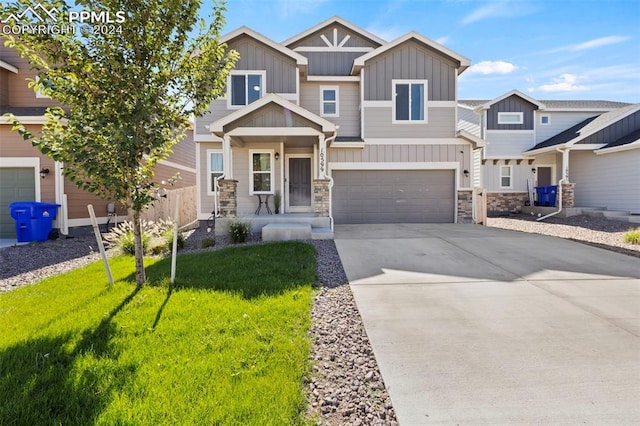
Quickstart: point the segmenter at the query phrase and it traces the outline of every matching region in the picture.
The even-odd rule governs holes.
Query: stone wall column
[[[330,201],[329,196],[329,187],[330,181],[327,179],[313,179],[313,194],[314,210],[315,216],[320,217],[329,217],[329,205]]]
[[[575,203],[574,193],[575,189],[575,183],[563,183],[561,188],[562,192],[562,208],[570,208],[574,207]]]
[[[457,207],[457,223],[473,223],[473,192],[470,190],[460,190],[456,192],[458,196]]]
[[[222,217],[236,218],[237,214],[237,180],[231,180],[223,179],[218,181],[220,190],[219,195],[220,213]]]

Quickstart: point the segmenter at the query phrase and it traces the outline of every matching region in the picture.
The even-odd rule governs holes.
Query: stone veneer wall
[[[314,210],[315,216],[320,217],[329,217],[329,187],[330,181],[326,179],[313,179],[313,194]]]
[[[575,183],[562,183],[562,208],[570,208],[574,207],[575,201],[574,195],[575,187]]]
[[[473,223],[473,198],[471,190],[458,190],[457,213],[457,223]]]
[[[526,201],[529,201],[529,197],[528,193],[503,192],[499,193],[495,192],[487,194],[487,211],[488,215],[494,215],[508,213],[512,211],[520,211],[525,204]]]
[[[221,216],[224,217],[235,218],[237,215],[237,180],[224,180],[219,180],[219,186],[220,190],[219,194],[220,212]]]

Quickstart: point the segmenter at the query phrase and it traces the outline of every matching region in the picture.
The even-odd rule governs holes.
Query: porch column
[[[224,179],[233,180],[233,171],[231,155],[231,138],[229,135],[225,134],[223,138],[222,149],[223,147],[223,163]]]
[[[318,179],[322,180],[327,178],[327,173],[326,166],[327,168],[326,149],[326,141],[323,133],[319,137],[319,156]]]
[[[316,217],[329,217],[329,205],[330,201],[329,196],[329,189],[330,181],[327,179],[313,179],[313,197],[314,213]]]
[[[219,181],[220,194],[219,192],[220,214],[222,217],[235,218],[237,215],[237,181],[229,179],[223,179]]]
[[[569,151],[569,149],[562,150],[562,178],[565,182],[569,182]]]

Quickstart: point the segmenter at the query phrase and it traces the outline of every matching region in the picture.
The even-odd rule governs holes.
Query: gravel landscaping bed
[[[593,217],[582,215],[565,218],[552,217],[538,223],[533,215],[520,214],[508,217],[487,218],[487,225],[494,227],[531,233],[535,233],[569,239],[628,255],[640,257],[640,245],[635,245],[624,242],[624,234],[630,229],[640,227],[640,225],[616,220],[612,220],[602,217]]]

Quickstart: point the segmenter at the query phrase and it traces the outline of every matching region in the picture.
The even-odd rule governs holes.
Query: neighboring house
[[[415,32],[407,33],[390,43],[338,17],[333,17],[281,43],[276,42],[244,26],[222,37],[221,41],[240,53],[240,59],[228,80],[226,97],[212,102],[209,115],[196,119],[198,218],[205,221],[213,212],[223,217],[252,217],[260,201],[280,191],[283,199],[281,212],[326,218],[327,227],[334,223],[435,222],[471,222],[474,217],[473,188],[479,181],[482,139],[464,130],[457,130],[457,78],[470,64],[468,59]]]
[[[563,207],[598,207],[640,213],[640,147],[638,132],[640,128],[639,105],[605,101],[572,101],[536,100],[518,91],[514,90],[492,100],[460,100],[458,113],[459,117],[458,127],[486,141],[483,160],[483,176],[481,184],[488,193],[488,212],[502,213],[521,209],[529,199],[527,180],[535,186],[559,185],[563,195]]]
[[[33,201],[52,202],[61,204],[54,227],[60,229],[63,234],[67,234],[75,228],[90,225],[86,204],[93,204],[99,223],[107,223],[107,204],[110,200],[104,200],[77,187],[62,175],[63,165],[43,155],[16,132],[12,131],[8,118],[1,115],[12,112],[33,134],[38,134],[45,120],[44,114],[46,107],[56,105],[54,101],[34,91],[27,86],[27,79],[36,77],[27,60],[20,57],[15,50],[0,45],[0,238],[15,238],[14,220],[10,217],[8,206],[13,201]],[[161,182],[180,172],[181,178],[174,187],[168,189],[195,185],[195,154],[191,132],[184,141],[174,147],[174,152],[168,161],[164,161],[156,168],[156,181]],[[120,221],[127,213],[119,210]]]

